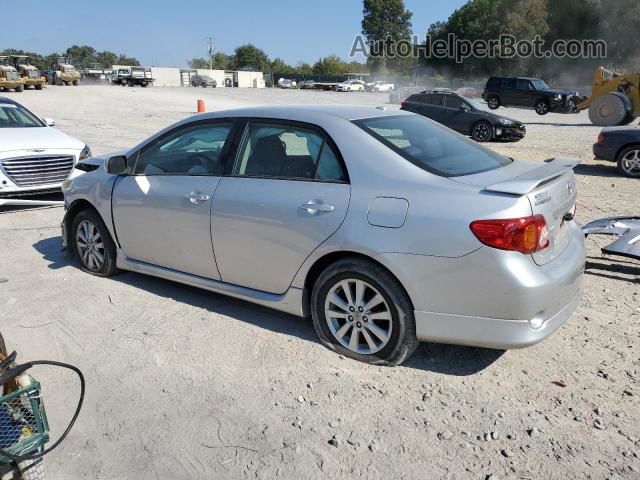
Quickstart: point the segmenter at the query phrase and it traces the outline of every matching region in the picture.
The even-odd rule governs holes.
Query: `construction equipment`
[[[592,94],[576,106],[578,110],[589,109],[589,118],[594,125],[603,126],[610,126],[627,125],[640,115],[640,73],[630,74],[621,74],[607,70],[603,67],[599,67],[594,74],[592,84]]]
[[[30,57],[25,55],[11,55],[10,59],[13,67],[16,68],[24,84],[24,88],[34,87],[37,90],[42,90],[46,81],[45,77],[41,75],[39,70],[29,63]]]
[[[72,84],[75,86],[79,85],[80,79],[81,77],[79,73],[66,57],[59,57],[54,65],[53,82],[56,85],[68,85]]]
[[[24,83],[18,72],[11,64],[9,56],[0,56],[0,90],[5,89],[3,90],[13,89],[17,92],[22,92],[24,88]]]
[[[101,83],[106,82],[106,74],[105,70],[101,67],[99,63],[92,63],[91,65],[81,69],[80,72],[82,81],[90,83]]]

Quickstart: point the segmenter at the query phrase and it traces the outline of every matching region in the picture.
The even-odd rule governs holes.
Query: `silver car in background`
[[[554,332],[568,319],[580,300],[585,256],[583,235],[573,218],[576,199],[576,184],[571,161],[558,159],[545,163],[518,161],[497,154],[419,115],[381,108],[328,106],[251,108],[203,114],[176,123],[122,154],[80,162],[81,173],[64,185],[66,213],[62,225],[64,242],[72,249],[85,272],[107,277],[122,269],[169,279],[264,305],[299,316],[311,316],[322,344],[340,353],[372,364],[400,365],[422,340],[497,348],[516,348],[535,344]]]

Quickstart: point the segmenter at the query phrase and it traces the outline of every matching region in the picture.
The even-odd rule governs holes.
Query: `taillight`
[[[517,251],[526,254],[530,254],[541,250],[549,246],[549,234],[544,217],[541,215],[527,217],[510,219],[481,220],[475,221],[470,224],[470,228],[480,242],[488,246],[499,249],[513,251]]]
[[[402,101],[401,104],[401,108],[405,108],[407,105],[407,101]]]
[[[598,143],[604,143],[605,141],[605,137],[604,133],[600,133],[597,140]]]

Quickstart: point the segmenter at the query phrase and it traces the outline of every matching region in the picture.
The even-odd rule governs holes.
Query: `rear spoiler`
[[[581,159],[569,157],[556,157],[545,160],[546,165],[541,166],[514,178],[487,186],[484,190],[492,192],[503,193],[521,196],[526,194],[540,186],[553,180],[563,175],[569,170],[581,163]]]

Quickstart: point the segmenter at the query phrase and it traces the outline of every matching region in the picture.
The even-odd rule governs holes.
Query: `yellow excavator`
[[[592,84],[592,94],[577,105],[577,110],[589,109],[589,118],[594,125],[601,126],[608,126],[627,125],[640,115],[640,73],[630,74],[620,74],[608,70],[600,66],[594,73]]]

